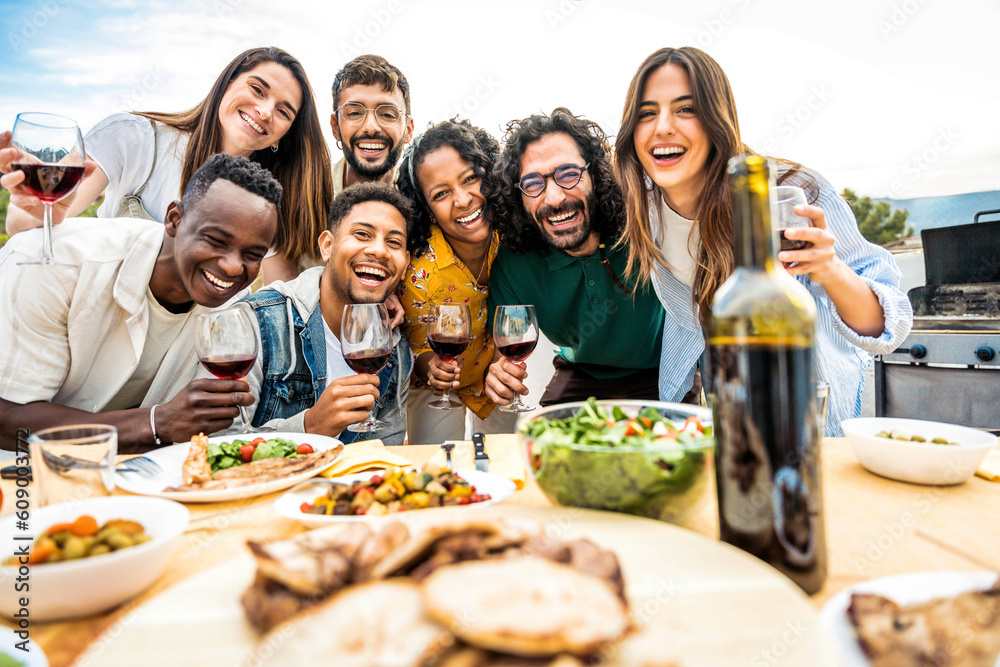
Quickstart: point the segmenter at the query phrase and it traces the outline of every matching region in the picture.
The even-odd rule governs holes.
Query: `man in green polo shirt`
[[[588,397],[658,399],[657,381],[664,311],[650,286],[638,286],[625,273],[626,251],[614,246],[624,226],[625,210],[621,191],[614,178],[607,139],[597,124],[558,108],[549,115],[535,115],[508,125],[505,151],[494,167],[494,192],[486,198],[492,219],[503,240],[490,274],[490,330],[497,305],[534,304],[542,333],[559,346],[554,375],[539,402],[542,406],[584,399]],[[486,394],[501,406],[528,390],[524,387],[525,365],[498,357],[487,371]]]

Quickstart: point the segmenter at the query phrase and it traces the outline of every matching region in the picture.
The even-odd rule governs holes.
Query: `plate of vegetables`
[[[387,516],[401,512],[457,506],[480,507],[495,504],[510,496],[516,488],[513,481],[493,474],[471,470],[453,470],[426,463],[421,469],[400,469],[382,474],[364,473],[328,479],[320,478],[303,483],[281,496],[275,503],[275,509],[282,515],[312,526],[319,526],[334,523],[369,520],[374,517]]]
[[[705,497],[714,469],[713,462],[714,442],[711,411],[697,406],[646,401],[601,401],[591,398],[584,402],[555,405],[522,417],[517,426],[528,469],[549,500],[560,505],[623,512],[676,523],[682,522]]]

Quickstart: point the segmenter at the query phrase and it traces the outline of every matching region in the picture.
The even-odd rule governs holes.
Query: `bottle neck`
[[[776,240],[772,230],[769,173],[766,168],[732,175],[730,184],[733,207],[734,235],[735,241],[734,254],[735,266],[747,268],[768,269],[774,266],[776,250]]]

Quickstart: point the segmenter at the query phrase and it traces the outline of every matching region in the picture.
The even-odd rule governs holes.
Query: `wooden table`
[[[833,594],[860,581],[891,574],[930,570],[1000,570],[1000,531],[994,529],[995,518],[1000,512],[1000,485],[976,478],[955,487],[927,487],[882,479],[862,469],[846,440],[827,438],[823,447],[823,477],[829,570],[826,586],[810,599],[818,610]],[[193,520],[171,565],[153,587],[137,599],[109,613],[74,621],[32,624],[31,636],[45,651],[52,667],[69,666],[88,644],[107,631],[109,636],[129,630],[117,622],[135,607],[184,578],[244,553],[244,540],[285,537],[305,530],[300,524],[278,516],[271,507],[278,493],[241,501],[190,506]],[[684,526],[705,535],[718,538],[718,525],[714,497]],[[517,492],[504,504],[548,507],[548,501],[530,480],[523,490]],[[418,464],[426,461],[439,449],[434,446],[410,446],[397,451]],[[517,447],[513,436],[507,441],[489,446]],[[11,482],[3,481],[3,492],[10,499]]]

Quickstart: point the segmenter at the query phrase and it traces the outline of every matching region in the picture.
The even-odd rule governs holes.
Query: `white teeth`
[[[482,207],[480,207],[467,216],[455,219],[458,224],[464,224],[470,222],[479,216],[482,211]]]
[[[384,143],[378,143],[358,142],[358,147],[364,150],[369,150],[376,151],[381,150],[386,147]]]
[[[260,134],[265,134],[265,130],[259,125],[251,119],[248,115],[241,111],[240,114],[241,118],[248,124],[257,132]]]
[[[687,152],[685,148],[675,146],[673,147],[660,147],[654,148],[652,152],[654,156],[662,156],[678,154],[678,155]]]
[[[363,266],[355,269],[356,274],[362,274],[371,275],[376,277],[380,279],[384,279],[388,275],[386,271],[373,267]]]
[[[202,272],[208,280],[209,282],[223,290],[227,290],[231,288],[235,283],[231,281],[223,281],[215,277],[207,272],[203,270]]]
[[[575,210],[565,214],[548,218],[549,223],[553,224],[557,224],[568,220],[572,218],[577,214]]]

